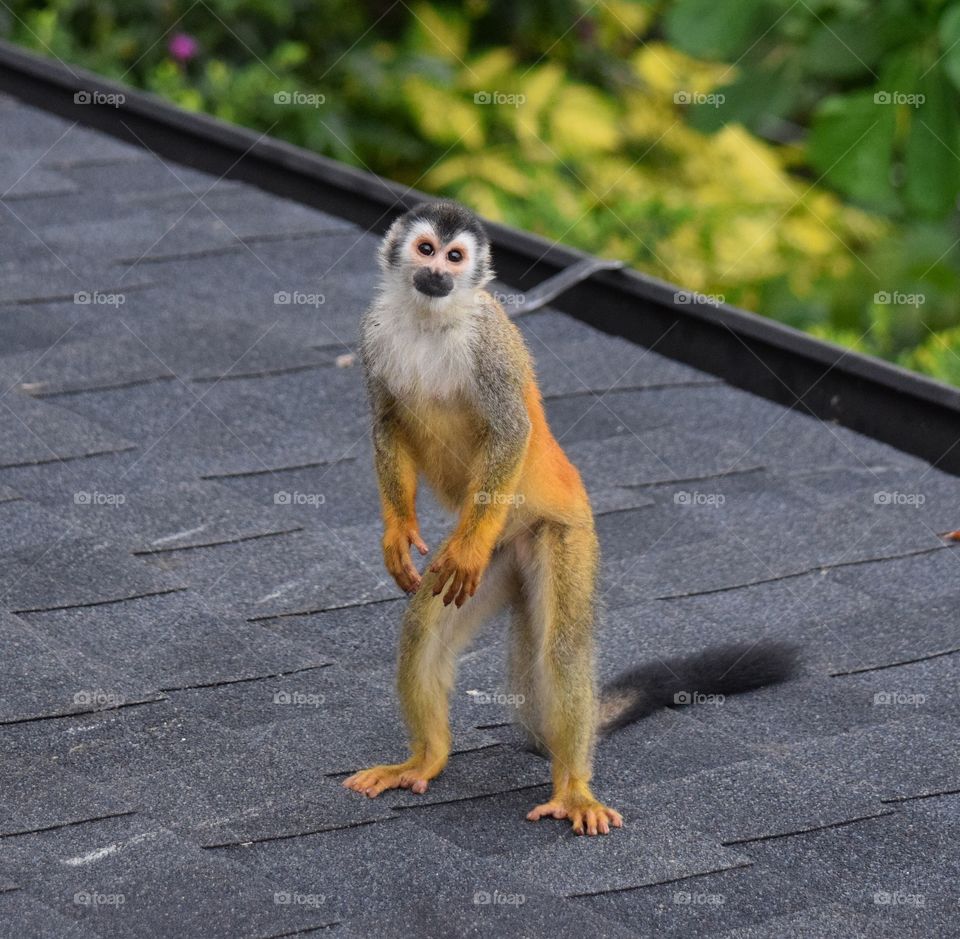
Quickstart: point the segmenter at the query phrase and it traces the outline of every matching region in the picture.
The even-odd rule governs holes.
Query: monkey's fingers
[[[409,593],[415,591],[419,588],[421,580],[420,575],[410,559],[408,548],[392,550],[387,557],[387,569],[401,590]]]
[[[410,535],[410,541],[418,550],[422,556],[427,555],[429,551],[428,547],[422,539],[417,531],[414,530]]]
[[[402,567],[392,564],[387,564],[388,571],[393,578],[398,587],[405,592],[409,592],[409,584],[407,576]]]
[[[407,586],[403,588],[410,592],[415,592],[419,589],[421,582],[421,577],[411,560],[408,552],[404,552],[403,561],[403,570]]]
[[[451,558],[437,560],[431,567],[430,570],[438,575],[435,581],[433,589],[433,595],[436,596],[440,594],[450,577],[454,575],[456,571],[455,565]]]
[[[465,576],[463,585],[455,601],[457,608],[462,607],[465,602],[476,593],[477,588],[479,584],[479,576],[474,573],[469,573]]]
[[[450,588],[444,597],[443,602],[445,606],[449,606],[459,595],[464,588],[466,573],[460,568],[455,569]]]

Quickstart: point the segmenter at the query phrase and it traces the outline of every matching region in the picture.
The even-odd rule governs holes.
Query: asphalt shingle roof
[[[938,536],[960,526],[960,482],[910,455],[735,389],[700,371],[546,309],[518,317],[533,353],[554,429],[583,473],[598,513],[605,612],[597,643],[602,678],[631,663],[699,650],[711,643],[773,635],[803,644],[803,674],[791,683],[715,704],[659,713],[606,741],[597,752],[596,790],[624,813],[628,827],[604,839],[576,839],[564,824],[524,822],[525,811],[546,792],[548,764],[522,748],[507,711],[476,692],[503,691],[504,622],[493,623],[463,658],[453,709],[456,756],[424,797],[396,791],[371,802],[341,789],[343,774],[404,750],[393,690],[393,648],[403,600],[380,566],[379,523],[361,375],[352,358],[360,315],[371,296],[376,238],[345,221],[235,182],[217,179],[1,97],[0,528],[0,786],[0,935],[65,937],[282,936],[327,928],[341,936],[551,936],[586,928],[597,936],[956,936],[960,828],[958,554]],[[421,514],[431,545],[450,522],[428,498]]]

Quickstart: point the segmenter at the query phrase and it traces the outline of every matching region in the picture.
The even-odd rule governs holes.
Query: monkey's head
[[[379,253],[380,266],[384,274],[384,286],[397,295],[397,299],[412,301],[417,305],[438,309],[472,298],[474,292],[492,278],[489,240],[478,217],[457,202],[440,201],[420,205],[400,216],[391,226],[384,238]]]

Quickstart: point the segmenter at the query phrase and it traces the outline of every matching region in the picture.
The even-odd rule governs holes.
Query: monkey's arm
[[[428,549],[420,537],[415,506],[417,479],[416,465],[404,442],[399,429],[396,413],[397,403],[382,384],[374,381],[369,388],[374,417],[373,432],[374,459],[384,523],[383,549],[385,565],[401,589],[407,592],[415,591],[419,587],[421,578],[410,557],[410,546],[415,546],[424,556]]]
[[[478,449],[479,455],[456,527],[444,550],[430,568],[439,574],[434,586],[434,595],[439,594],[449,579],[453,579],[444,598],[444,604],[455,602],[459,608],[475,592],[504,526],[509,511],[516,501],[516,489],[530,437],[531,423],[525,404],[520,376],[493,372],[480,382],[479,408],[485,429]]]

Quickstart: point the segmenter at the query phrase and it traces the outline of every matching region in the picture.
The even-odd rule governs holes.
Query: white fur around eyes
[[[435,241],[438,240],[432,225],[427,220],[420,220],[410,228],[407,236],[406,243],[407,247],[419,238],[426,236]]]
[[[449,243],[458,242],[466,249],[466,263],[464,267],[464,276],[468,275],[477,261],[478,257],[478,247],[476,239],[470,232],[465,231],[457,234]],[[440,241],[429,221],[422,220],[411,228],[406,243],[407,249],[421,238],[428,235],[435,243]]]
[[[478,257],[478,249],[475,237],[470,232],[462,232],[453,240],[463,245],[466,251],[467,268],[472,269],[477,261]]]

